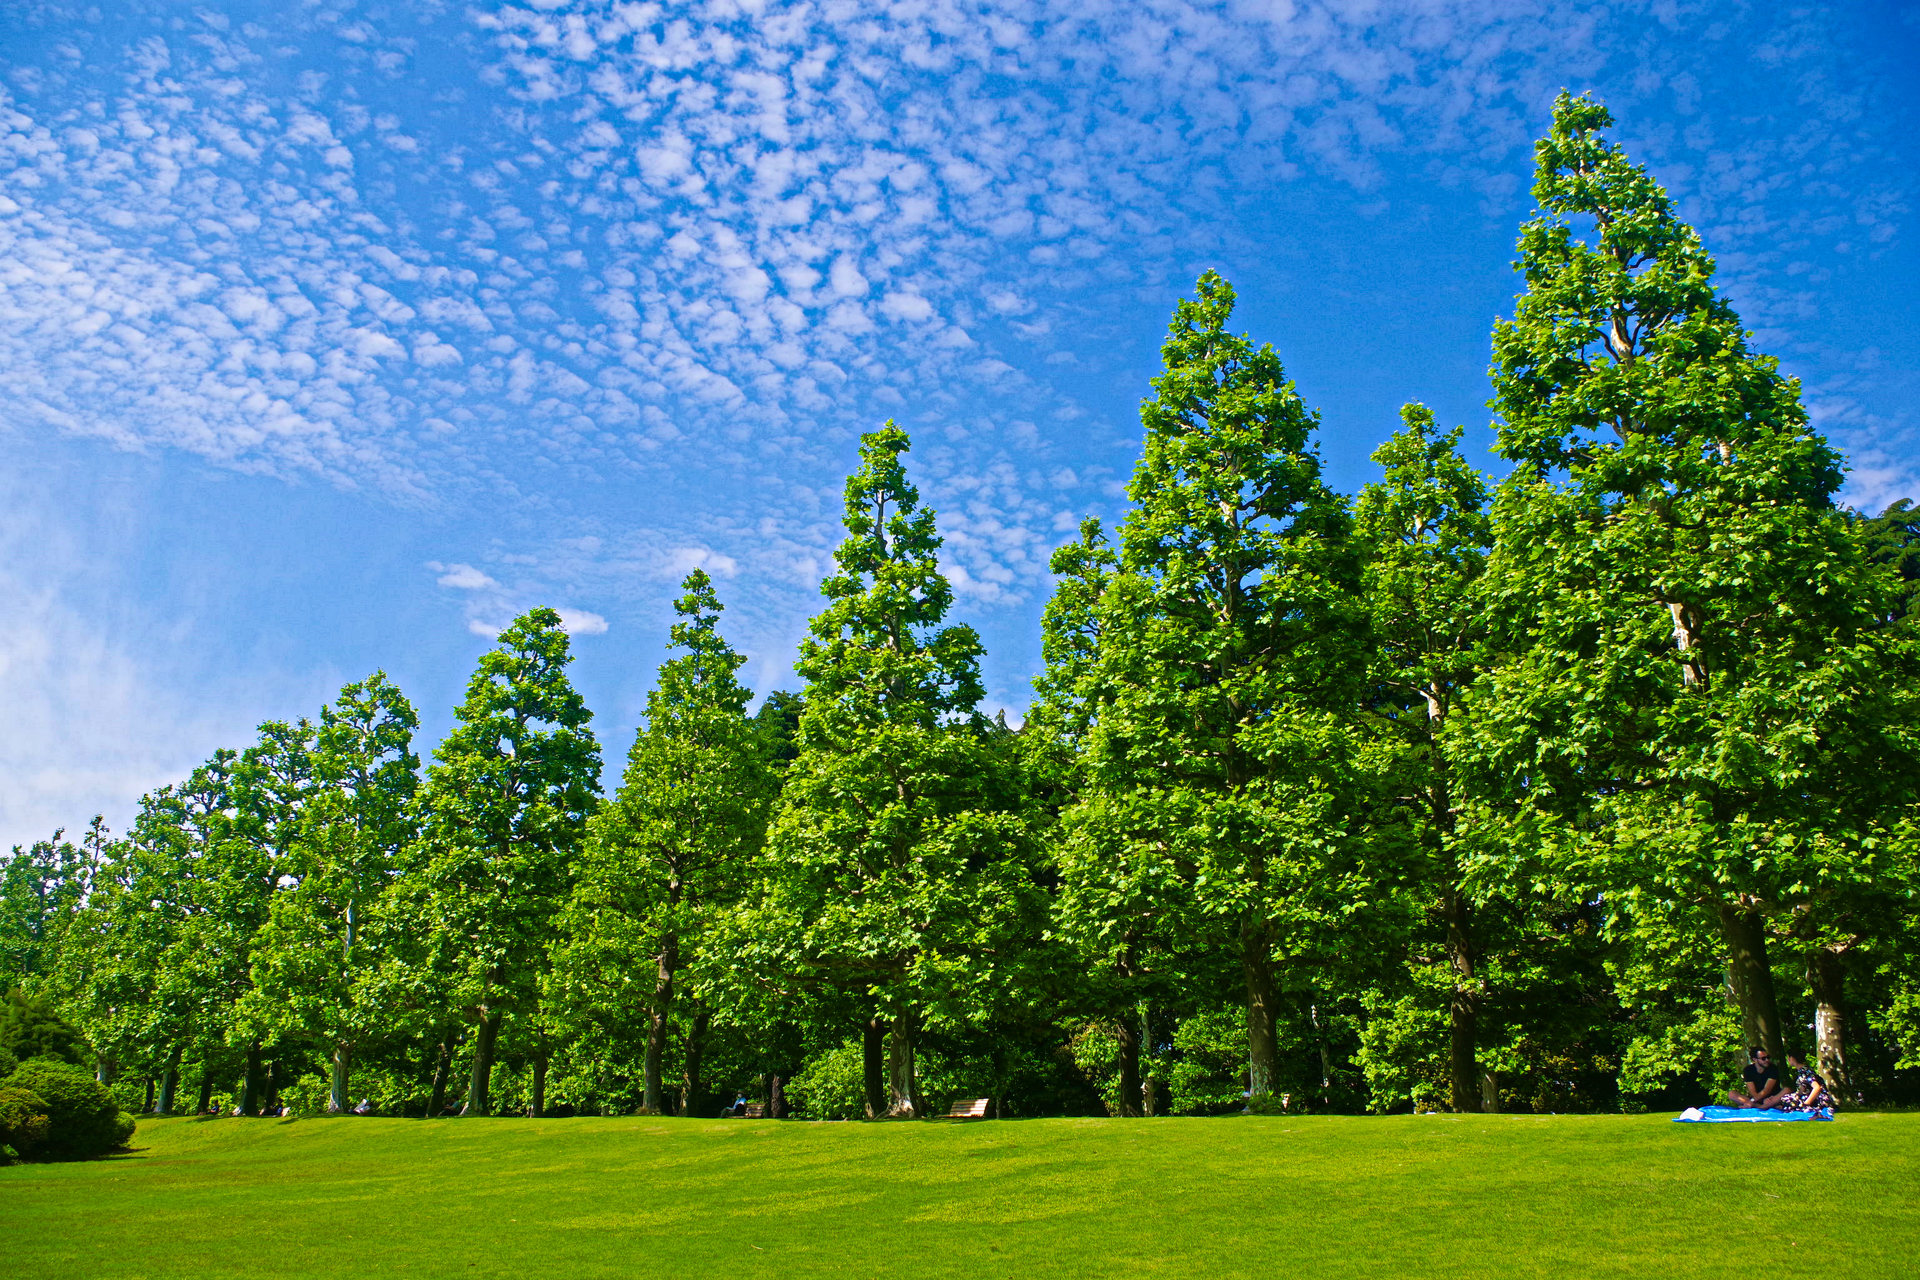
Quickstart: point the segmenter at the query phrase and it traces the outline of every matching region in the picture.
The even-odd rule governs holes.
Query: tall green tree
[[[97,815],[80,845],[63,838],[65,830],[56,830],[49,839],[15,847],[0,866],[0,989],[44,983],[54,966],[67,928],[84,903],[110,837],[102,818]]]
[[[164,1078],[156,1108],[170,1112],[183,1058],[201,1063],[201,1107],[235,1059],[228,1042],[235,1034],[235,1005],[245,988],[245,974],[235,966],[248,964],[258,892],[227,877],[226,866],[234,823],[233,780],[239,753],[220,749],[185,780],[145,794],[126,840],[113,842],[60,957],[60,982],[68,1007],[104,1057],[127,1062],[155,1061]]]
[[[1403,428],[1372,455],[1385,472],[1383,480],[1365,487],[1355,503],[1356,534],[1367,555],[1363,583],[1374,661],[1370,717],[1391,748],[1384,767],[1399,819],[1409,826],[1422,856],[1423,883],[1433,889],[1452,978],[1448,1007],[1452,1106],[1457,1112],[1482,1110],[1482,1075],[1477,1061],[1478,1011],[1485,978],[1479,973],[1473,905],[1456,840],[1457,791],[1445,728],[1454,709],[1489,660],[1485,609],[1475,594],[1491,545],[1488,484],[1457,452],[1463,428],[1438,433],[1430,409],[1413,403],[1402,409]]]
[[[265,934],[277,900],[296,880],[302,829],[314,791],[313,725],[304,718],[294,723],[267,721],[260,726],[260,741],[240,753],[230,780],[231,814],[223,836],[213,847],[212,909],[198,921],[214,930],[208,940],[220,954],[219,978],[226,995],[229,1045],[245,1055],[238,1107],[248,1115],[270,1100],[275,1088],[271,1078],[261,1076],[263,1061],[268,1052],[292,1049],[278,1016],[261,1016],[255,963],[265,949]]]
[[[1832,501],[1842,474],[1838,456],[1808,424],[1796,384],[1750,347],[1735,311],[1713,284],[1714,263],[1662,188],[1601,134],[1613,121],[1600,103],[1562,94],[1536,151],[1538,216],[1522,228],[1518,267],[1527,282],[1512,318],[1495,325],[1493,375],[1500,452],[1517,465],[1497,496],[1487,596],[1518,650],[1470,699],[1476,792],[1519,812],[1517,823],[1501,818],[1512,860],[1535,854],[1566,881],[1605,893],[1697,902],[1718,920],[1746,1042],[1781,1052],[1782,1028],[1767,944],[1768,922],[1811,895],[1877,879],[1888,810],[1914,773],[1911,661],[1876,628],[1889,611],[1888,584]]]
[[[1145,446],[1128,491],[1134,505],[1121,526],[1118,570],[1100,598],[1099,685],[1106,699],[1090,735],[1089,805],[1105,810],[1125,877],[1226,939],[1238,955],[1245,998],[1250,1094],[1271,1094],[1276,1076],[1277,959],[1345,890],[1336,888],[1352,853],[1357,786],[1352,711],[1364,669],[1358,571],[1345,504],[1324,484],[1312,440],[1316,419],[1286,378],[1276,352],[1228,329],[1236,297],[1228,282],[1210,270],[1174,312],[1153,397],[1142,404]]]
[[[318,1045],[331,1063],[327,1110],[337,1112],[350,1108],[350,1075],[354,1046],[379,1029],[380,1010],[368,997],[366,980],[379,959],[369,946],[368,925],[414,835],[413,810],[420,763],[411,746],[418,719],[410,703],[382,671],[344,687],[336,701],[322,709],[310,753],[312,793],[304,805],[282,873],[284,892],[276,894],[256,949],[248,1014],[275,1035]]]
[[[587,822],[598,802],[599,749],[589,726],[591,714],[565,674],[571,659],[568,637],[555,610],[539,607],[518,618],[500,635],[498,647],[482,655],[448,737],[436,748],[421,799],[426,860],[419,873],[436,952],[452,970],[452,999],[472,1025],[472,1060],[466,1114],[489,1115],[495,1047],[504,1017],[533,1013],[558,913],[570,894]]]
[[[1031,782],[1041,797],[1054,791],[1060,816],[1049,841],[1060,885],[1053,907],[1054,930],[1070,946],[1081,969],[1067,1005],[1110,1027],[1117,1058],[1113,1111],[1125,1117],[1148,1113],[1153,1097],[1151,1082],[1143,1078],[1145,1007],[1179,982],[1169,963],[1181,936],[1195,932],[1178,907],[1191,904],[1160,860],[1124,857],[1127,840],[1158,831],[1158,823],[1125,793],[1108,795],[1089,786],[1089,740],[1116,692],[1113,666],[1102,662],[1103,605],[1119,561],[1098,520],[1087,518],[1080,526],[1080,538],[1057,549],[1049,561],[1057,586],[1042,615],[1042,669],[1024,731],[1037,745]]]
[[[871,1112],[904,1116],[921,1111],[915,1064],[916,1032],[927,1017],[961,1021],[978,1016],[1002,984],[1003,967],[1017,958],[1013,939],[1034,937],[1040,910],[1015,756],[979,713],[981,644],[972,627],[944,624],[953,589],[939,570],[936,522],[905,475],[908,434],[891,424],[862,436],[859,468],[846,482],[845,538],[821,590],[828,602],[803,641],[795,670],[807,681],[797,757],[787,766],[782,802],[770,832],[763,896],[747,922],[744,950],[762,975],[788,975],[817,996],[825,992],[865,1018],[865,1084]]]
[[[778,789],[770,735],[745,711],[752,694],[736,677],[746,659],[731,648],[717,630],[721,606],[708,575],[698,568],[685,579],[669,646],[678,653],[662,665],[616,796],[593,818],[555,961],[555,979],[563,1005],[614,1026],[644,1024],[644,1107],[649,1114],[667,1113],[663,1074],[676,992],[719,912],[731,909],[746,892]]]

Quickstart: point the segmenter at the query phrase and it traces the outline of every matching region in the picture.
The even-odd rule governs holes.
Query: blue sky
[[[1902,6],[1491,0],[1196,5],[1075,3],[360,4],[8,4],[0,16],[0,846],[103,813],[121,825],[138,796],[270,718],[313,713],[343,682],[384,667],[421,707],[424,749],[439,737],[489,631],[535,603],[563,610],[608,760],[623,758],[661,652],[674,584],[694,564],[713,572],[756,688],[794,687],[789,665],[838,530],[839,489],[860,432],[891,416],[914,434],[913,472],[940,517],[960,617],[984,632],[991,702],[1019,710],[1036,666],[1047,555],[1084,513],[1115,516],[1138,443],[1137,412],[1173,300],[1208,266],[1235,281],[1245,329],[1273,343],[1322,425],[1330,477],[1355,488],[1402,401],[1420,398],[1487,446],[1487,331],[1515,294],[1511,243],[1529,209],[1530,145],[1560,87],[1598,92],[1720,259],[1722,285],[1854,466],[1846,498],[1864,508],[1920,493],[1915,156],[1920,25]]]

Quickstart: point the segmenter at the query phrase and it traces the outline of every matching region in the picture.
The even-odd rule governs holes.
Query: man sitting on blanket
[[[1729,1106],[1745,1109],[1779,1109],[1787,1095],[1783,1094],[1778,1069],[1771,1062],[1769,1054],[1760,1045],[1749,1049],[1750,1063],[1743,1071],[1743,1085],[1745,1092],[1733,1091],[1728,1094]]]

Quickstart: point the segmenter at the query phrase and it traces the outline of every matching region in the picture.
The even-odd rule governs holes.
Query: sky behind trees
[[[1538,137],[1557,89],[1593,90],[1721,262],[1720,283],[1852,463],[1846,499],[1865,509],[1920,492],[1920,331],[1912,323],[1916,23],[1899,6],[1439,3],[1400,5],[400,5],[12,5],[0,27],[0,661],[9,731],[0,741],[0,845],[104,812],[120,826],[136,798],[272,717],[312,714],[343,683],[383,666],[421,709],[423,748],[442,735],[476,656],[517,611],[552,604],[574,632],[579,684],[611,761],[623,756],[663,649],[676,584],[694,566],[712,574],[750,686],[784,688],[834,542],[858,434],[891,417],[914,436],[909,472],[939,516],[959,619],[983,632],[988,702],[1020,710],[1036,667],[1047,555],[1087,513],[1113,519],[1140,440],[1137,412],[1173,302],[1210,266],[1238,287],[1236,324],[1273,343],[1321,424],[1330,481],[1355,490],[1405,400],[1426,400],[1486,466],[1488,329],[1520,288],[1509,267]]]

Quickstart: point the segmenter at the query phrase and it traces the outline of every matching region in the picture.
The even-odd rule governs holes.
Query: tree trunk
[[[669,934],[657,958],[656,984],[645,1048],[643,1110],[652,1115],[664,1114],[662,1066],[668,1040],[670,1025],[669,1021],[678,956],[677,938]]]
[[[1499,1099],[1497,1078],[1492,1071],[1483,1071],[1480,1080],[1480,1109],[1487,1113],[1499,1113],[1501,1109]]]
[[[1682,671],[1683,685],[1689,688],[1700,686],[1703,690],[1707,682],[1705,669],[1696,650],[1697,629],[1691,611],[1679,603],[1669,603],[1668,607],[1673,621],[1673,633],[1677,649],[1682,655]]]
[[[156,1082],[153,1076],[147,1075],[145,1082],[145,1098],[142,1109],[145,1113],[153,1113],[156,1090]]]
[[[863,1079],[867,1119],[875,1119],[885,1115],[887,1108],[887,1095],[885,1073],[885,1053],[886,1021],[877,1015],[868,1020],[863,1029]]]
[[[1815,1004],[1815,1029],[1818,1070],[1837,1097],[1852,1085],[1846,1055],[1847,1023],[1844,1000],[1843,971],[1840,956],[1831,949],[1823,947],[1815,952],[1809,966],[1809,983]]]
[[[1243,918],[1241,933],[1243,966],[1246,988],[1246,1021],[1248,1037],[1249,1098],[1272,1094],[1277,1072],[1276,1006],[1271,925],[1264,917],[1250,912]]]
[[[428,1106],[428,1118],[440,1116],[446,1104],[446,1092],[450,1071],[455,1031],[450,1027],[443,1036],[439,1044]]]
[[[699,1006],[695,1014],[687,1037],[683,1078],[683,1113],[688,1116],[705,1115],[705,1091],[702,1078],[704,1043],[710,1023],[710,1012],[703,1006]]]
[[[1477,993],[1471,927],[1471,904],[1451,885],[1444,892],[1441,905],[1447,928],[1447,951],[1454,974],[1450,998],[1451,1100],[1454,1112],[1480,1112],[1484,1106],[1477,1060]]]
[[[1775,1064],[1784,1064],[1783,1040],[1774,985],[1768,960],[1764,927],[1759,911],[1736,904],[1720,903],[1717,909],[1728,954],[1728,974],[1733,995],[1741,1013],[1745,1046],[1764,1047]]]
[[[888,1043],[888,1105],[886,1114],[890,1118],[912,1118],[916,1115],[917,1083],[915,1078],[914,1043],[915,1034],[914,1015],[909,1011],[902,1011],[893,1020]]]
[[[256,1044],[249,1047],[246,1054],[245,1065],[237,1107],[240,1115],[251,1116],[259,1105],[259,1080],[261,1052]]]
[[[494,1062],[494,1050],[502,1017],[500,1011],[487,1011],[482,1013],[476,1027],[474,1053],[467,1101],[461,1115],[484,1116],[490,1114],[491,1101],[490,1092],[491,1074]]]
[[[786,1097],[783,1078],[775,1074],[771,1079],[768,1116],[773,1119],[786,1119],[789,1113],[789,1105]]]
[[[535,1119],[544,1116],[545,1104],[546,1081],[548,1069],[548,1055],[543,1050],[534,1058],[531,1106],[531,1114]]]
[[[1152,1068],[1157,1063],[1151,1029],[1151,1012],[1149,1003],[1143,1001],[1140,1006],[1140,1039],[1142,1060],[1141,1103],[1141,1115],[1151,1117],[1158,1115],[1157,1079]]]
[[[199,1091],[197,1114],[204,1115],[211,1109],[214,1083],[210,1064],[202,1063],[202,1074]]]
[[[1140,1035],[1138,1027],[1130,1017],[1123,1016],[1117,1020],[1115,1027],[1119,1046],[1119,1083],[1116,1116],[1137,1117],[1141,1115],[1140,1105],[1142,1100],[1140,1061]]]
[[[332,1052],[329,1096],[326,1109],[329,1113],[338,1114],[349,1112],[352,1106],[349,1087],[350,1047],[344,1043],[337,1043]]]
[[[179,1079],[179,1070],[183,1052],[181,1046],[176,1045],[170,1053],[162,1079],[156,1114],[166,1115],[172,1113],[176,1104]]]
[[[96,1081],[102,1085],[111,1086],[117,1078],[118,1068],[116,1061],[109,1057],[101,1056],[96,1058]]]
[[[1330,1060],[1324,1035],[1317,1018],[1317,1004],[1309,1003],[1309,1018],[1313,1033],[1321,1070],[1320,1090],[1319,1095],[1322,1108],[1330,1108]]]

